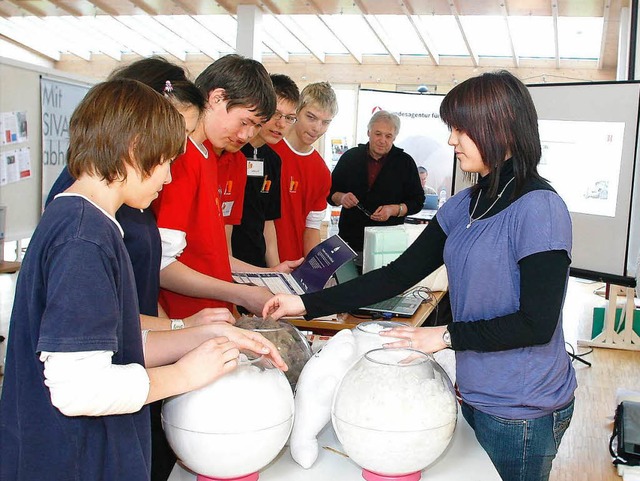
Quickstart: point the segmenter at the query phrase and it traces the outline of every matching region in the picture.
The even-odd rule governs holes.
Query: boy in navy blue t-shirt
[[[147,403],[202,387],[236,367],[240,348],[269,354],[278,367],[285,367],[274,346],[260,335],[221,323],[174,331],[141,332],[135,280],[115,212],[123,203],[135,208],[146,208],[170,179],[170,162],[183,152],[185,137],[184,119],[168,101],[150,88],[130,79],[105,82],[92,88],[71,117],[68,166],[76,182],[48,206],[31,240],[19,275],[10,326],[3,392],[0,401],[0,481],[52,479],[104,480],[149,480],[150,432]]]

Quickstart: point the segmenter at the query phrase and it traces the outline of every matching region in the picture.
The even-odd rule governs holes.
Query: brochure
[[[290,274],[271,271],[267,272],[233,272],[233,278],[236,283],[250,284],[267,287],[275,294],[281,293],[298,294],[310,293],[323,289],[338,268],[356,257],[356,253],[352,250],[344,240],[337,235],[333,235],[314,247],[305,258],[301,265],[296,268]]]

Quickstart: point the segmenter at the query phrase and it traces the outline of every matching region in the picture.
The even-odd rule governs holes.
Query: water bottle
[[[328,233],[328,237],[330,237],[334,235],[337,235],[339,231],[338,225],[340,213],[340,209],[335,209],[335,208],[331,210],[330,221]]]
[[[438,208],[439,208],[446,202],[447,198],[447,194],[446,189],[442,188],[439,194],[438,203]]]

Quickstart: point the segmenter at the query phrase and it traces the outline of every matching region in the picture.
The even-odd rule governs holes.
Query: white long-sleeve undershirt
[[[44,364],[45,385],[49,388],[52,404],[67,416],[98,416],[133,413],[139,411],[144,405],[149,394],[150,382],[145,368],[139,364],[118,365],[112,364],[113,351],[51,352],[42,351],[39,358]]]
[[[320,227],[325,215],[325,211],[323,210],[321,211],[310,211],[307,216],[305,226],[312,229],[320,229]]]
[[[159,228],[161,240],[162,256],[160,269],[162,270],[172,263],[175,262],[185,249],[187,244],[186,239],[186,233],[178,230],[165,228]]]

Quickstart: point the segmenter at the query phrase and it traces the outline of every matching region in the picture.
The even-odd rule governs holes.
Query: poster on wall
[[[30,149],[28,147],[19,149],[1,152],[0,159],[0,185],[5,185],[30,178],[32,174],[30,155]]]
[[[401,121],[401,128],[394,144],[398,147],[402,148],[413,157],[418,168],[422,167],[426,172],[425,191],[446,192],[447,199],[453,192],[453,174],[455,165],[453,148],[448,145],[449,132],[448,128],[440,118],[439,109],[443,96],[369,90],[360,90],[358,100],[357,143],[368,143],[367,130],[367,125],[372,115],[378,110],[386,110],[399,116]]]
[[[5,145],[14,143],[25,142],[28,140],[27,130],[27,118],[26,111],[21,111],[17,112],[0,112],[0,145]]]
[[[89,86],[41,77],[40,85],[41,89],[42,127],[42,189],[43,209],[49,190],[66,165],[66,156],[69,143],[69,121],[74,110],[90,88]]]

